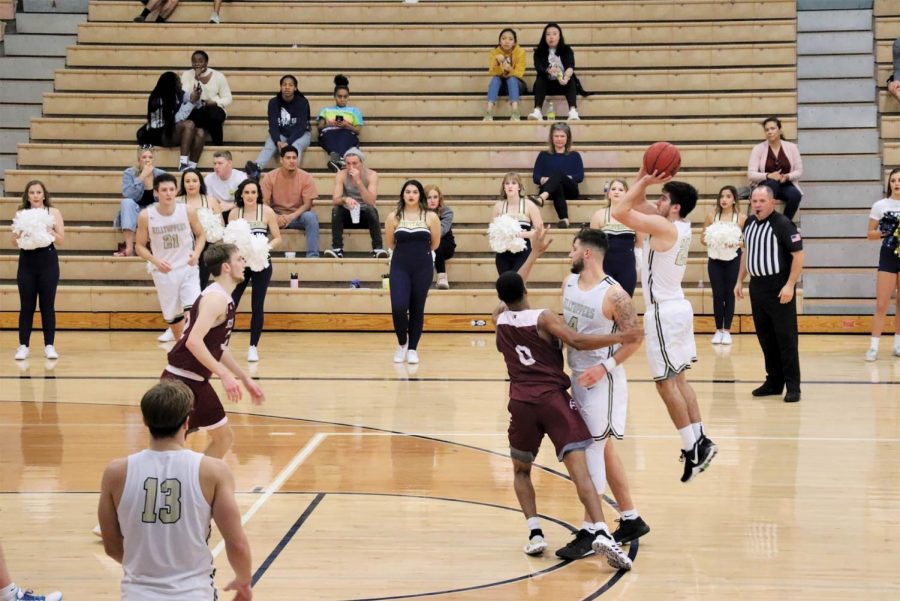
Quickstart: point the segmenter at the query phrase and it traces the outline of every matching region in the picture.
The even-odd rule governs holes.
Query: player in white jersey
[[[151,263],[151,271],[164,319],[169,323],[176,341],[181,337],[185,325],[184,314],[200,294],[198,264],[205,242],[205,233],[194,209],[176,201],[177,185],[175,177],[166,173],[155,176],[154,185],[158,202],[139,214],[136,238],[136,251],[139,256]]]
[[[636,231],[649,234],[644,244],[642,283],[646,311],[644,317],[645,345],[651,372],[657,389],[682,440],[682,457],[684,469],[681,481],[687,482],[707,468],[717,452],[717,447],[705,434],[696,395],[684,373],[696,359],[692,308],[682,289],[682,282],[686,268],[691,240],[691,224],[685,218],[695,208],[698,196],[696,189],[688,183],[672,181],[670,176],[646,173],[642,167],[635,183],[622,199],[614,202],[611,212],[614,218]],[[662,194],[656,204],[648,202],[645,195],[646,187],[663,182]]]
[[[626,374],[622,363],[636,351],[641,343],[639,339],[632,342],[584,352],[567,346],[567,355],[571,373],[572,397],[593,438],[593,443],[586,450],[586,458],[590,474],[598,495],[602,495],[606,487],[606,445],[609,435],[621,439],[624,435],[628,396]],[[638,329],[637,320],[631,297],[620,285],[603,271],[603,262],[609,241],[603,231],[585,228],[575,236],[570,254],[572,274],[562,284],[564,321],[579,334],[610,334]],[[562,559],[579,559],[591,554],[589,524],[587,518],[571,543],[555,552]],[[633,509],[620,520],[620,527],[613,535],[617,542],[629,542],[649,532],[649,528]],[[625,482],[623,471],[617,482]]]
[[[214,601],[218,596],[214,582],[213,556],[207,544],[213,518],[224,540],[228,560],[236,576],[224,589],[237,591],[235,601],[251,601],[251,554],[234,494],[234,478],[224,462],[186,449],[184,445],[194,395],[184,383],[165,379],[146,392],[141,401],[142,416],[151,436],[148,449],[110,463],[103,474],[98,512],[106,554],[122,564],[121,598],[125,601]]]

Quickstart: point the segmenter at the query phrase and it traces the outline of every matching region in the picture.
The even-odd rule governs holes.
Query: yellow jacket
[[[524,78],[524,74],[526,63],[526,58],[525,51],[517,43],[509,54],[504,52],[500,46],[495,47],[490,53],[489,75],[494,76]],[[497,63],[495,57],[502,56],[511,62],[512,69],[506,73]]]

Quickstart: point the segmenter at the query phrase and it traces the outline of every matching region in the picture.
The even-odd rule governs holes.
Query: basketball
[[[670,176],[674,176],[680,167],[681,163],[681,157],[677,148],[671,143],[659,141],[655,143],[648,148],[643,157],[643,163],[645,171],[649,174],[656,172]]]

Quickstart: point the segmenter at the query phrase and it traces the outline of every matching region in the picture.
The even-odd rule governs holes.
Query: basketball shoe
[[[596,535],[585,529],[580,529],[576,534],[573,540],[566,545],[555,552],[556,556],[568,560],[577,560],[595,554],[592,545]]]
[[[597,533],[592,545],[593,550],[598,554],[606,558],[609,565],[618,570],[630,570],[632,567],[632,561],[622,549],[619,543],[614,540],[611,534],[604,530],[599,530]]]
[[[650,532],[650,528],[641,517],[631,519],[618,519],[619,526],[613,534],[614,540],[621,544],[629,543],[641,537]]]
[[[524,554],[532,556],[541,555],[548,546],[548,544],[540,533],[531,536],[528,542],[523,548]]]

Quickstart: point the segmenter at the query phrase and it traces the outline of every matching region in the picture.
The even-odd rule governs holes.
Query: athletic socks
[[[534,531],[536,530],[540,532],[541,528],[540,521],[538,517],[527,518],[527,525],[529,529],[532,533],[531,536],[534,536]],[[542,534],[541,532],[538,534]]]
[[[143,9],[140,15],[141,17],[145,18],[152,12],[149,10],[145,9]]]
[[[690,452],[694,447],[697,441],[692,424],[678,430],[682,440],[682,447],[684,451]]]
[[[580,527],[581,530],[585,530],[591,532],[595,531],[594,530],[594,526],[593,522],[583,521]]]
[[[620,516],[622,520],[632,520],[637,519],[640,515],[636,509],[631,509],[633,510],[629,510],[621,512]]]
[[[703,426],[702,422],[690,424],[693,430],[694,436],[696,440],[700,440],[703,435]]]
[[[870,340],[870,346],[869,348],[877,350],[879,347],[880,341],[880,337],[871,337]],[[897,337],[895,334],[895,345],[896,347],[898,343],[897,341]]]
[[[598,522],[593,524],[592,531],[595,533],[604,532],[611,540],[612,538],[607,525],[605,522]]]

